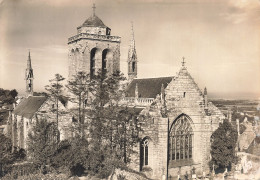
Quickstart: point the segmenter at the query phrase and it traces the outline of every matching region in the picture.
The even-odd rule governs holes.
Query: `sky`
[[[215,98],[260,98],[260,0],[254,0],[133,0],[72,0],[0,0],[0,88],[9,89],[17,89],[21,95],[25,90],[25,82],[24,78],[29,49],[31,53],[32,65],[34,72],[34,91],[44,91],[44,87],[57,72],[67,78],[68,74],[68,38],[77,34],[76,28],[92,15],[92,7],[94,2],[96,6],[96,15],[103,21],[105,25],[111,28],[111,35],[121,36],[121,56],[120,67],[122,72],[127,76],[127,54],[130,43],[131,33],[131,22],[133,22],[138,60],[138,78],[173,76],[180,70],[182,57],[185,57],[186,67],[201,89],[207,86],[209,97]]]

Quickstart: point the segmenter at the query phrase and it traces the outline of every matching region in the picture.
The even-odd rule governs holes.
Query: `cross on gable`
[[[92,7],[93,9],[93,15],[95,15],[95,8],[96,10],[95,2]]]
[[[181,58],[183,59],[182,64],[182,66],[185,66],[186,61],[185,63],[185,57]]]

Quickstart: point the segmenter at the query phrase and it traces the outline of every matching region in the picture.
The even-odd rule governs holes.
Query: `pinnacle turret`
[[[130,44],[128,54],[128,76],[129,80],[131,80],[137,77],[137,56],[135,44],[134,32],[133,27],[133,22],[132,25],[132,35]]]
[[[32,65],[31,66],[31,61],[30,50],[29,53],[27,61],[27,66],[25,74],[26,86],[26,92],[28,96],[31,95],[33,95],[33,78],[34,80]]]

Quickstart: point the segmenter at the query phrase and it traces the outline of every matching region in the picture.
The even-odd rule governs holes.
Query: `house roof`
[[[22,100],[15,108],[13,113],[16,115],[22,116],[28,119],[31,119],[33,116],[39,109],[45,101],[46,101],[47,97],[41,96],[30,96],[27,98]]]
[[[136,85],[137,83],[138,89],[138,94],[140,98],[155,98],[156,96],[156,95],[161,93],[161,88],[163,83],[165,89],[167,86],[171,81],[173,77],[158,77],[160,78],[155,78],[137,79],[133,79],[131,83],[128,86],[126,90],[126,97],[135,97],[135,93]]]

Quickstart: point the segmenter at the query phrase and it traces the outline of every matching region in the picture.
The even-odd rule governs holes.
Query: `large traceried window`
[[[192,149],[193,133],[189,118],[185,115],[182,115],[179,117],[174,121],[170,130],[169,139],[169,160],[170,164],[172,164],[177,165],[179,161],[180,162],[187,162],[187,163],[191,161],[192,159]]]

